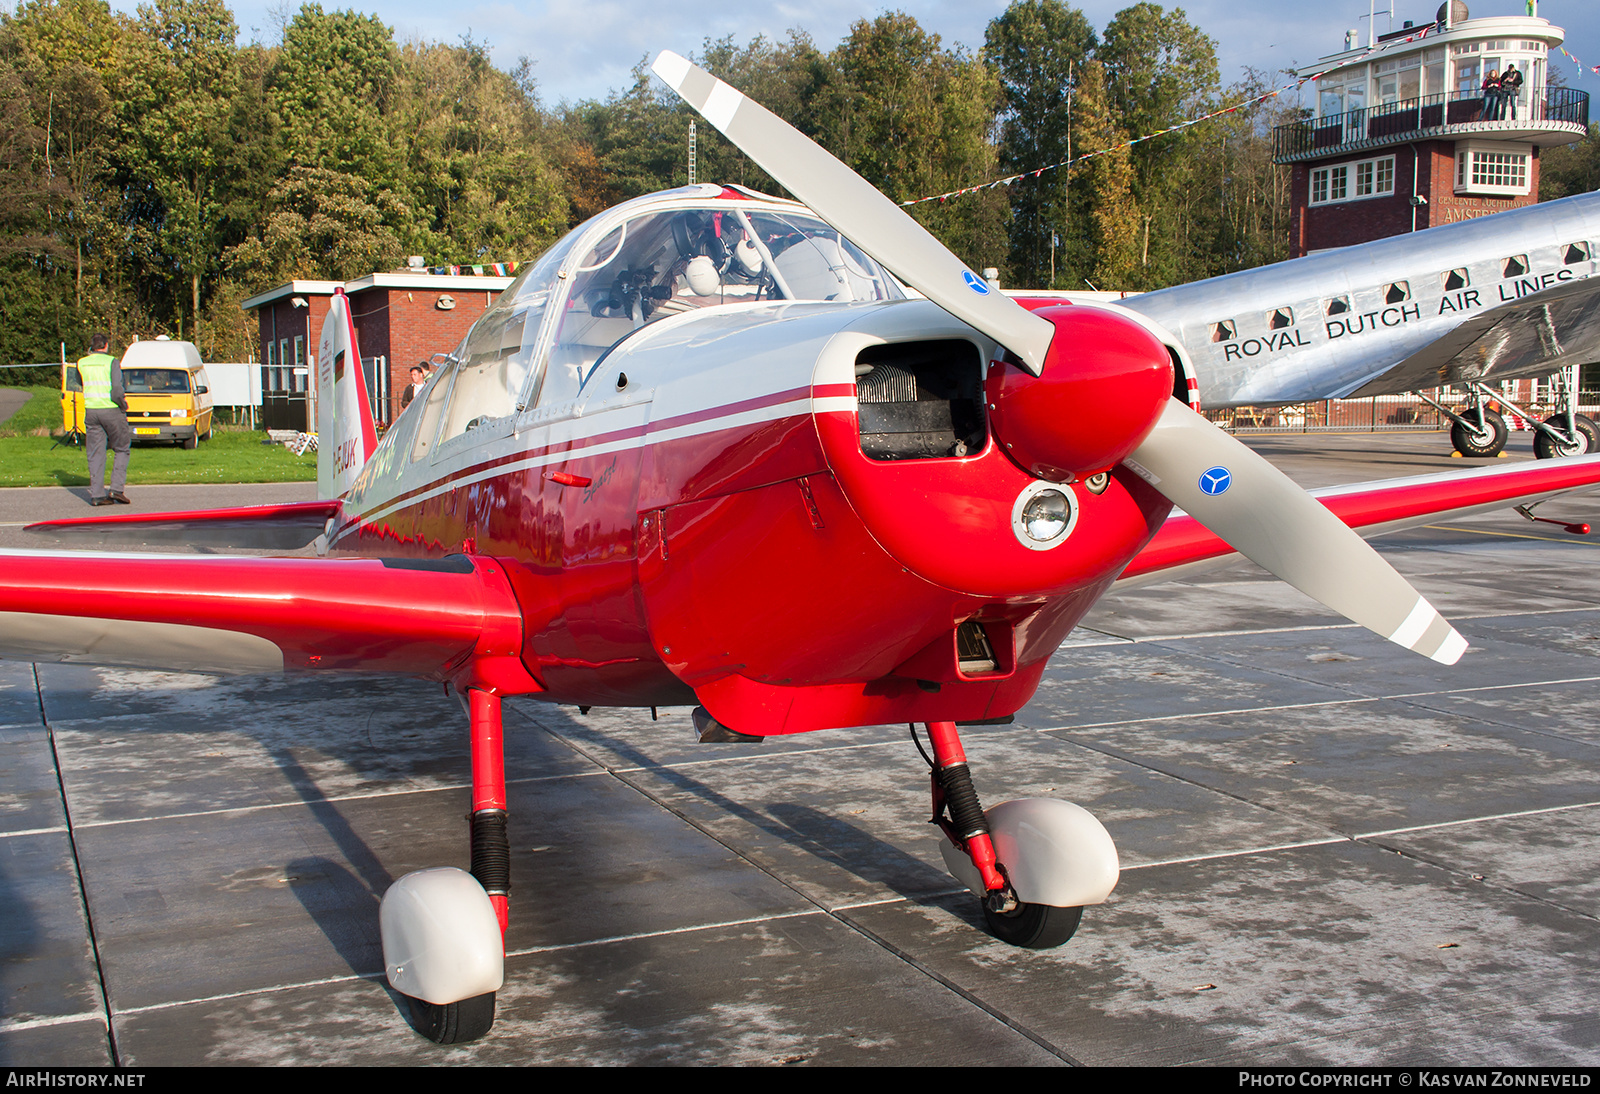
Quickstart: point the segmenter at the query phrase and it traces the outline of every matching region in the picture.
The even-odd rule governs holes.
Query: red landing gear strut
[[[510,877],[510,851],[507,830],[507,802],[504,770],[501,697],[473,687],[468,690],[470,722],[472,771],[472,811],[470,815],[471,872],[488,894],[497,916],[503,941],[508,925]]]
[[[927,728],[933,751],[931,779],[933,813],[932,822],[941,827],[954,846],[967,854],[982,877],[986,891],[983,897],[984,908],[992,913],[1010,913],[1018,907],[1017,897],[996,856],[987,820],[970,776],[965,754],[954,722],[929,722]]]

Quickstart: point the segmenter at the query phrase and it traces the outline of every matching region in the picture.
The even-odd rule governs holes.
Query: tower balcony
[[[1566,144],[1583,138],[1589,130],[1589,94],[1583,90],[1548,86],[1515,105],[1518,117],[1510,117],[1511,104],[1506,104],[1503,118],[1485,118],[1487,100],[1478,92],[1446,92],[1281,125],[1274,128],[1274,163],[1285,164],[1317,160],[1420,140],[1472,138],[1527,143],[1542,147]]]

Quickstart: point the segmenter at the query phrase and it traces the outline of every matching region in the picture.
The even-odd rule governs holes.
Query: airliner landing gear
[[[1560,409],[1542,421],[1535,421],[1534,415],[1480,382],[1470,382],[1467,387],[1474,404],[1456,413],[1419,392],[1418,396],[1452,421],[1451,435],[1455,450],[1464,456],[1481,457],[1497,455],[1505,446],[1507,431],[1504,419],[1496,410],[1503,404],[1531,423],[1534,430],[1533,446],[1536,457],[1544,459],[1600,453],[1600,426],[1586,416],[1577,413],[1579,394],[1579,369],[1575,364],[1553,375],[1550,382],[1552,400]]]
[[[464,1043],[484,1036],[493,1024],[496,993],[503,984],[504,936],[508,921],[509,861],[500,697],[477,689],[468,690],[472,752],[471,874],[453,867],[415,871],[397,880],[384,895],[380,910],[380,925],[386,973],[391,987],[408,998],[414,1029],[437,1044]]]
[[[931,768],[933,822],[944,831],[940,851],[951,874],[979,897],[989,930],[1000,940],[1024,948],[1044,949],[1063,945],[1077,931],[1084,905],[1103,902],[1118,880],[1120,868],[1113,843],[1102,825],[1082,807],[1054,799],[1022,799],[1003,803],[985,812],[974,789],[955,722],[933,722],[926,724],[933,757],[923,753]],[[922,751],[913,726],[913,739]]]

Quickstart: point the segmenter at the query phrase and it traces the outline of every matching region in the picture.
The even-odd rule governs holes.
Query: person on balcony
[[[1523,76],[1513,65],[1508,64],[1500,80],[1502,108],[1500,116],[1505,117],[1508,109],[1510,120],[1516,120],[1518,101],[1520,97],[1520,89],[1523,83]]]
[[[1480,121],[1500,120],[1503,114],[1504,102],[1500,78],[1498,70],[1489,69],[1484,78],[1481,86],[1482,104]]]

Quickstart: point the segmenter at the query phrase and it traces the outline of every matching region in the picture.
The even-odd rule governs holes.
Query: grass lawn
[[[280,445],[263,444],[266,434],[239,427],[218,425],[212,437],[191,451],[169,444],[134,443],[129,465],[128,484],[135,485],[182,483],[234,483],[316,481],[316,452],[297,457]],[[29,486],[86,486],[89,481],[86,457],[83,447],[56,446],[51,435],[32,435],[41,429],[61,431],[60,392],[52,387],[31,387],[34,397],[8,421],[0,424],[0,487]]]

